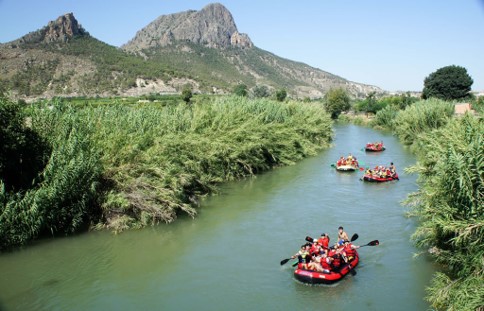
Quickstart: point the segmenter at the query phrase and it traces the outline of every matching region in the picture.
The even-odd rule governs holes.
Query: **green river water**
[[[109,232],[93,232],[70,237],[43,240],[22,249],[0,255],[0,310],[254,310],[431,310],[423,298],[435,266],[423,256],[412,258],[417,251],[409,239],[415,228],[415,220],[404,217],[406,209],[399,204],[411,192],[417,190],[416,177],[404,174],[403,168],[415,162],[414,156],[389,134],[351,125],[336,125],[334,147],[292,166],[279,168],[256,177],[223,185],[220,194],[204,199],[196,219],[182,217],[174,223],[114,235]],[[344,226],[349,235],[358,232],[359,238],[354,244],[365,244],[374,239],[380,240],[380,246],[362,248],[356,276],[349,275],[337,284],[329,286],[308,286],[295,281],[290,263],[280,267],[279,262],[296,252],[307,234],[314,237],[327,231],[334,242],[339,225]],[[362,173],[338,173],[329,164],[350,152],[367,165],[395,163],[400,174],[400,181],[380,184],[361,182]],[[360,150],[366,142],[383,140],[388,149],[382,153],[366,154]]]

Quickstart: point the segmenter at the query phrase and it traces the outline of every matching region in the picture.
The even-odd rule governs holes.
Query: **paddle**
[[[290,258],[285,258],[287,259],[283,259],[280,263],[280,265],[284,265],[285,264],[290,260],[292,259]]]
[[[360,246],[361,249],[361,247],[370,246],[377,246],[379,245],[379,241],[378,240],[374,240],[370,242],[365,245]]]

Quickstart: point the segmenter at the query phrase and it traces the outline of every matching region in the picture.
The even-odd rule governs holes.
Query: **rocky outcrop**
[[[232,34],[231,39],[230,41],[232,46],[236,46],[242,48],[249,48],[253,47],[253,44],[247,34],[242,34],[236,31]]]
[[[48,25],[39,30],[30,33],[11,43],[14,44],[32,44],[43,43],[64,42],[68,42],[72,38],[76,36],[80,36],[89,35],[82,27],[78,22],[72,13],[68,13],[64,15],[59,17],[54,21],[50,21]]]
[[[239,33],[231,13],[221,4],[216,3],[205,6],[202,10],[198,11],[193,10],[169,15],[162,15],[144,28],[137,32],[136,36],[126,44],[122,48],[128,51],[138,51],[155,47],[164,47],[172,44],[176,42],[189,42],[202,45],[213,48],[223,48],[233,46],[244,48],[251,48],[253,45],[248,35]]]

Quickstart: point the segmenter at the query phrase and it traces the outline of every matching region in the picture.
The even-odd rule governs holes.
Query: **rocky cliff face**
[[[213,48],[223,48],[233,46],[244,48],[251,48],[253,45],[248,35],[239,33],[231,13],[221,4],[216,3],[208,5],[198,12],[193,10],[174,14],[161,16],[144,28],[139,31],[134,38],[122,47],[124,49],[128,51],[136,51],[156,47],[162,47],[170,45],[176,42],[191,42]]]
[[[47,26],[39,30],[30,33],[13,42],[19,44],[53,43],[54,42],[66,42],[75,36],[79,36],[88,35],[88,34],[82,27],[78,22],[72,13],[68,13],[64,15],[59,17],[54,21],[50,21]]]

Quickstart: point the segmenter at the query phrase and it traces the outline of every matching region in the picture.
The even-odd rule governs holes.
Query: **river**
[[[416,176],[403,174],[403,168],[415,162],[415,157],[389,134],[351,125],[336,125],[334,147],[294,165],[276,169],[256,177],[224,185],[219,194],[204,199],[195,220],[184,216],[172,224],[130,231],[117,235],[107,232],[96,232],[39,241],[22,249],[0,255],[0,310],[266,310],[428,310],[430,306],[424,301],[425,289],[435,268],[425,256],[413,257],[418,251],[409,239],[415,228],[415,220],[405,217],[406,209],[399,204],[411,192],[417,189]],[[337,284],[329,286],[309,286],[297,282],[293,277],[291,263],[281,266],[279,262],[297,251],[307,235],[315,237],[326,231],[334,242],[339,225],[344,226],[349,235],[357,232],[360,238],[354,243],[363,245],[377,238],[380,246],[362,248],[356,276],[349,275]],[[400,181],[380,184],[367,183],[359,180],[363,172],[339,173],[329,166],[349,151],[367,165],[388,164],[393,160],[400,174]],[[361,149],[367,141],[384,141],[387,150],[382,153],[366,154]]]

